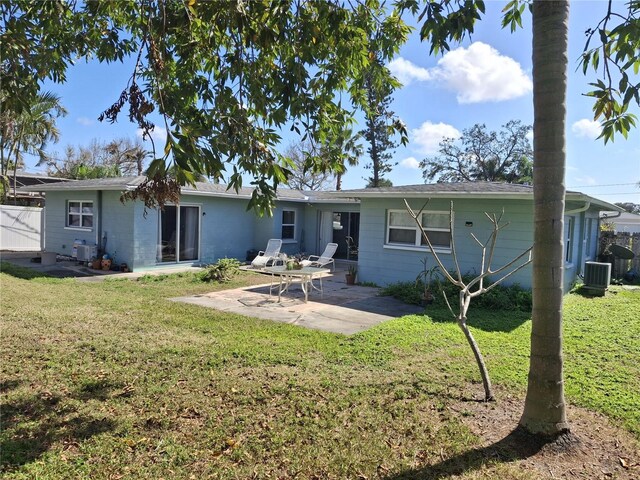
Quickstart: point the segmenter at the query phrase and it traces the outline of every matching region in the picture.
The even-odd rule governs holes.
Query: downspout
[[[102,194],[103,194],[102,190],[97,190],[97,206],[98,220],[96,230],[96,239],[95,243],[97,247],[97,251],[101,249],[102,225]]]

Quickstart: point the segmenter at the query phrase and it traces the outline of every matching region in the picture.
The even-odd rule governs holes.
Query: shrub
[[[476,307],[500,310],[512,310],[531,311],[532,303],[531,291],[521,288],[517,283],[509,286],[499,285],[479,296],[472,299],[472,307]],[[380,294],[394,297],[406,303],[420,305],[425,285],[420,281],[415,282],[400,282],[389,285],[382,290]],[[454,311],[457,306],[459,293],[459,288],[446,280],[432,282],[431,289],[434,295],[436,304],[446,305],[441,292],[444,291]],[[475,275],[467,274],[463,276],[465,282],[472,280]]]
[[[241,264],[236,258],[222,258],[216,263],[205,267],[198,275],[199,280],[205,282],[209,282],[213,281],[218,282],[229,282],[239,271],[239,267]]]
[[[424,285],[420,282],[399,282],[388,285],[381,290],[380,294],[384,296],[391,296],[408,304],[420,305],[421,303],[424,290]]]

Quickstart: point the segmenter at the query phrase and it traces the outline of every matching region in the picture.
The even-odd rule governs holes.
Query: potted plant
[[[432,304],[435,298],[432,289],[439,284],[440,276],[439,268],[436,264],[432,268],[427,268],[427,260],[426,258],[422,260],[423,265],[423,269],[416,278],[416,285],[422,283],[424,287],[424,290],[422,298],[422,302],[424,306]]]
[[[353,265],[348,265],[348,270],[346,274],[346,284],[349,285],[355,285],[355,281],[357,273],[357,267]]]

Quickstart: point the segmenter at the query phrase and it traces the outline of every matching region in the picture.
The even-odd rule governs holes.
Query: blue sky
[[[506,2],[488,1],[486,15],[477,27],[473,36],[444,55],[429,56],[428,46],[420,42],[416,32],[389,66],[405,86],[395,93],[392,108],[404,121],[410,132],[409,146],[397,148],[394,159],[399,163],[387,177],[396,185],[422,183],[422,174],[416,163],[434,152],[443,136],[456,136],[476,123],[485,123],[489,129],[497,130],[510,119],[518,119],[529,125],[533,120],[531,85],[531,39],[530,16],[525,17],[524,28],[514,33],[500,27],[500,11]],[[634,130],[626,141],[621,137],[605,146],[602,140],[595,139],[600,130],[592,120],[591,99],[584,96],[595,77],[591,72],[585,77],[576,65],[585,43],[584,31],[597,23],[606,10],[606,1],[572,1],[570,19],[570,66],[567,125],[567,187],[612,202],[625,201],[640,203],[640,190],[635,186],[640,180],[640,130]],[[97,122],[98,115],[116,100],[131,74],[131,64],[102,65],[95,62],[74,65],[69,71],[67,84],[45,86],[61,96],[69,114],[58,121],[62,136],[59,144],[49,146],[50,150],[62,152],[66,145],[88,145],[92,139],[105,141],[125,136],[137,138],[137,125],[129,123],[125,114],[115,125]],[[351,168],[343,178],[343,188],[362,188],[371,171],[363,169],[367,159],[363,158],[360,166]],[[34,162],[28,162],[28,170],[35,171]],[[160,138],[164,131],[158,127],[157,133]]]

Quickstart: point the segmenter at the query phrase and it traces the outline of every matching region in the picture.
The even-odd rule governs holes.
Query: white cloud
[[[392,74],[404,85],[408,85],[414,81],[426,81],[431,80],[432,76],[428,69],[420,67],[401,57],[398,57],[389,63],[388,67]]]
[[[420,162],[414,157],[410,157],[403,159],[400,163],[400,165],[406,168],[411,169],[419,169],[420,167]]]
[[[527,139],[531,142],[533,142],[534,134],[533,135],[533,130],[531,130],[525,135]]]
[[[505,101],[525,95],[532,91],[532,82],[522,69],[519,63],[509,57],[502,55],[495,49],[489,45],[481,42],[475,42],[467,48],[460,47],[445,54],[434,70],[434,75],[439,81],[444,82],[445,87],[456,92],[458,103],[473,103]]]
[[[602,130],[599,122],[591,120],[585,118],[575,122],[571,127],[572,131],[577,137],[581,138],[585,138],[593,140],[597,138],[600,134]]]
[[[584,176],[582,177],[577,177],[575,178],[575,182],[580,185],[589,185],[589,186],[597,184],[597,180],[594,178],[590,176]]]
[[[151,133],[152,139],[157,142],[164,142],[166,139],[167,132],[165,128],[156,125]],[[136,134],[139,138],[143,138],[143,132],[140,128],[136,130]]]
[[[446,53],[438,62],[436,67],[429,69],[419,67],[404,58],[399,57],[391,62],[388,66],[392,73],[406,86],[414,81],[427,81],[436,82],[443,87],[455,92],[458,102],[462,104],[473,103],[506,101],[529,94],[532,90],[532,82],[519,63],[507,56],[501,55],[496,49],[489,45],[481,42],[475,42],[467,48],[461,47]]]
[[[84,126],[90,126],[94,124],[94,122],[92,119],[85,117],[78,117],[76,120],[76,122]]]
[[[418,146],[419,152],[427,154],[432,154],[437,152],[439,144],[444,138],[452,138],[456,139],[461,136],[461,132],[451,125],[440,123],[435,124],[428,121],[423,123],[420,127],[411,131],[412,139]]]

